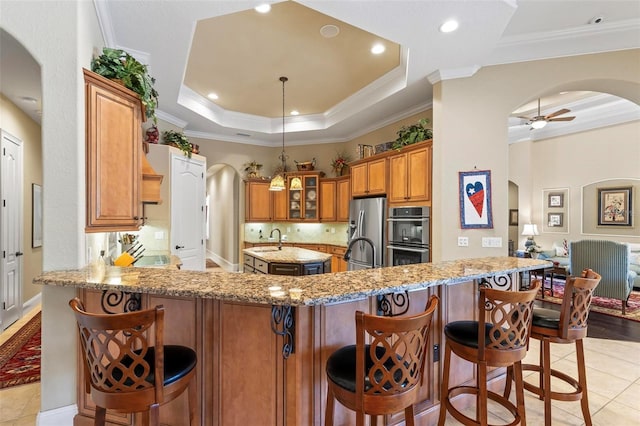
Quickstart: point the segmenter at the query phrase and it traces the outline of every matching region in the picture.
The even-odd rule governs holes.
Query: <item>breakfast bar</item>
[[[355,343],[355,310],[379,314],[381,302],[390,305],[387,314],[415,314],[423,309],[430,294],[438,295],[440,302],[432,328],[420,401],[415,408],[417,424],[436,424],[439,405],[440,352],[444,324],[451,321],[477,318],[477,287],[480,282],[503,289],[518,289],[521,272],[548,266],[546,261],[511,257],[489,257],[306,276],[198,272],[167,269],[109,267],[97,273],[90,268],[42,273],[33,282],[50,286],[75,287],[89,312],[122,312],[129,309],[143,309],[161,304],[165,307],[165,343],[191,346],[198,354],[197,379],[199,403],[197,414],[201,425],[323,425],[327,386],[324,368],[327,358],[341,346]],[[78,367],[78,411],[74,425],[92,425],[94,407],[82,384],[83,368]],[[187,399],[184,395],[161,407],[161,424],[182,424],[187,409]],[[459,360],[453,369],[459,383],[473,380],[473,367]],[[135,416],[107,413],[110,424],[134,425],[141,420]],[[353,414],[337,404],[335,414],[335,424],[354,424]],[[400,413],[387,419],[386,425],[402,423]],[[399,299],[406,299],[401,307],[395,305]],[[398,299],[392,295],[407,295]],[[495,371],[496,381],[501,372]]]

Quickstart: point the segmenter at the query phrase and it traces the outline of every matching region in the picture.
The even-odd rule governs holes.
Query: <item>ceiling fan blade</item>
[[[569,117],[565,117],[553,118],[546,120],[550,122],[557,121],[571,121],[576,118],[574,117],[576,116],[571,116]]]
[[[555,111],[555,112],[545,116],[545,119],[549,119],[557,116],[560,115],[570,112],[570,110],[568,109],[559,109],[561,110]]]
[[[530,121],[532,120],[532,118],[523,116],[519,116],[515,117],[518,118]]]

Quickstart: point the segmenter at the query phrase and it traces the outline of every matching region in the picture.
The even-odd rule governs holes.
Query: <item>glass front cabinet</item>
[[[318,205],[319,175],[288,175],[287,187],[290,188],[292,179],[296,178],[300,178],[302,182],[302,190],[288,190],[289,196],[289,213],[288,220],[313,221],[319,221],[318,211],[319,213]]]

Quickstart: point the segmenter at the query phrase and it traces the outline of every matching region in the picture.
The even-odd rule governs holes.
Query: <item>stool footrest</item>
[[[470,418],[453,406],[451,399],[461,395],[466,395],[471,394],[478,398],[479,390],[477,387],[467,386],[457,386],[449,389],[449,395],[442,401],[446,406],[449,413],[458,421],[466,425],[475,424],[479,424],[477,419]],[[492,391],[488,390],[487,395],[489,399],[499,404],[509,411],[514,416],[514,420],[512,422],[501,426],[513,426],[521,424],[521,419],[516,406],[503,396]]]
[[[581,400],[583,393],[582,387],[577,380],[570,376],[557,370],[551,369],[550,372],[551,376],[561,380],[570,385],[575,389],[573,392],[564,392],[550,391],[550,399],[561,401],[577,401]],[[544,389],[531,383],[524,381],[524,388],[542,398],[544,398]],[[542,373],[542,369],[539,365],[527,364],[522,364],[522,371],[534,371],[541,375]]]

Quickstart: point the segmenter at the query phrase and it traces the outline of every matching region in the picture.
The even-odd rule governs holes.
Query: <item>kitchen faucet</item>
[[[279,236],[278,239],[278,249],[281,250],[282,250],[282,234],[280,229],[278,228],[273,228],[270,233],[269,238],[273,238],[273,235],[274,231],[278,231]]]
[[[354,244],[359,241],[363,241],[368,243],[371,247],[372,251],[372,262],[371,267],[374,268],[376,267],[375,263],[376,257],[376,251],[375,246],[372,240],[366,237],[357,237],[351,240],[344,255],[343,260],[348,261],[351,256],[351,251]]]

